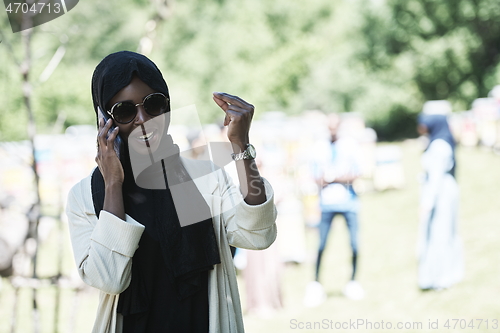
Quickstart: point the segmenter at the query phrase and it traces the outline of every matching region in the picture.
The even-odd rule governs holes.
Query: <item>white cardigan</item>
[[[117,312],[119,294],[127,288],[130,282],[132,260],[145,227],[127,215],[125,221],[106,211],[101,211],[99,220],[95,214],[91,191],[91,176],[89,175],[73,187],[69,194],[66,212],[68,216],[71,240],[76,264],[80,275],[84,282],[100,290],[100,298],[93,333],[121,333],[123,316]],[[236,277],[229,245],[242,248],[255,250],[268,248],[274,241],[277,233],[275,222],[276,210],[273,200],[273,190],[269,183],[264,179],[267,201],[260,205],[248,205],[242,200],[240,192],[223,171],[219,170],[193,180],[211,209],[214,229],[219,249],[221,264],[216,265],[209,273],[209,333],[227,333],[244,332],[244,328]],[[183,163],[190,174],[194,175],[204,163],[183,159]]]

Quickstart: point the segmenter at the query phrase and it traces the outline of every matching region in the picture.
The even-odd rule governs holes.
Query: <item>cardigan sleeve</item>
[[[98,219],[94,211],[90,186],[90,176],[73,187],[69,193],[66,211],[68,217],[69,229],[76,264],[80,276],[85,283],[109,294],[119,294],[127,288],[130,282],[132,259],[145,227],[127,215],[125,221],[106,211],[101,211]]]
[[[277,235],[276,221],[277,211],[274,202],[274,192],[269,182],[263,178],[266,195],[266,201],[258,205],[249,205],[243,199],[239,189],[227,177],[219,176],[219,185],[221,190],[222,206],[222,216],[226,229],[229,244],[236,247],[253,250],[260,250],[268,248],[274,241]]]

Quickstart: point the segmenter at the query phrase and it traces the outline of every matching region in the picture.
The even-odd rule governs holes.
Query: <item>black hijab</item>
[[[92,82],[92,97],[96,114],[98,105],[104,111],[106,111],[106,105],[120,90],[129,84],[134,74],[155,91],[160,92],[169,97],[169,93],[168,88],[159,69],[152,61],[143,55],[128,51],[121,51],[109,55],[100,62],[93,73]]]
[[[201,276],[220,262],[218,248],[211,218],[187,226],[181,227],[169,188],[165,171],[165,164],[172,164],[172,158],[181,166],[179,155],[169,158],[169,162],[162,161],[166,189],[158,190],[144,189],[137,186],[133,176],[127,144],[121,139],[120,158],[125,174],[123,189],[125,212],[147,228],[133,258],[131,284],[119,297],[118,311],[125,315],[148,311],[151,298],[155,291],[151,289],[151,275],[155,273],[155,268],[147,265],[153,252],[141,248],[142,243],[146,249],[144,237],[158,241],[166,268],[166,275],[176,292],[178,300],[182,300],[200,290]],[[168,88],[157,66],[145,56],[133,52],[124,51],[107,55],[95,69],[92,79],[92,96],[96,115],[99,107],[103,110],[105,119],[109,117],[105,111],[107,103],[123,88],[127,86],[135,75],[154,90],[169,96]],[[97,216],[102,209],[104,200],[104,181],[98,167],[92,175],[92,193]],[[193,207],[193,209],[209,209],[207,204],[202,200],[205,207]],[[164,306],[174,306],[175,302],[168,300]],[[198,191],[193,195],[202,197]],[[199,198],[193,202],[200,202]]]

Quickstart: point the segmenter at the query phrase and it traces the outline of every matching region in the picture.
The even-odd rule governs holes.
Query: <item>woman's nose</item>
[[[137,112],[136,121],[134,121],[138,124],[142,124],[149,120],[151,117],[147,113],[145,110],[143,105],[138,105],[137,108]]]

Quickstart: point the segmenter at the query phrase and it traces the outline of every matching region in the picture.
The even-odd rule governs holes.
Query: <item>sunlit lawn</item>
[[[327,301],[316,309],[305,308],[302,304],[306,284],[313,278],[313,264],[317,239],[316,229],[307,229],[308,262],[302,265],[286,266],[283,278],[284,309],[268,319],[245,316],[246,331],[250,333],[281,332],[296,332],[290,322],[321,322],[325,320],[342,323],[360,319],[386,325],[392,322],[394,332],[396,323],[422,323],[421,328],[398,330],[406,332],[498,332],[500,328],[492,329],[493,319],[500,320],[500,265],[500,206],[498,202],[500,179],[500,156],[484,150],[461,148],[458,152],[458,178],[461,191],[460,222],[460,233],[464,243],[466,266],[465,280],[446,291],[421,293],[417,288],[415,250],[417,226],[418,191],[417,175],[420,169],[419,158],[420,152],[416,144],[402,143],[406,182],[406,189],[362,194],[361,229],[361,253],[358,278],[366,292],[366,298],[360,301],[352,301],[345,298],[341,292],[350,275],[348,235],[343,221],[339,217],[335,222],[326,250],[321,278],[328,295]],[[72,291],[64,290],[61,297],[59,332],[69,332],[72,326],[75,332],[90,332],[94,318],[97,301],[97,292],[81,294],[75,317],[70,320],[75,304]],[[53,324],[55,289],[49,287],[40,290],[38,298],[41,316],[41,333],[55,332]],[[18,332],[33,332],[33,322],[31,312],[31,291],[23,288],[20,292],[17,318]],[[0,333],[9,332],[12,314],[13,290],[4,278],[0,296]],[[45,244],[40,257],[40,274],[53,274],[57,241],[55,232]],[[66,250],[64,254],[65,272],[74,264],[70,252]],[[448,318],[452,329],[455,323],[452,319],[466,320],[457,323],[455,330],[443,327]],[[333,328],[305,330],[310,332],[345,331]],[[427,326],[438,319],[439,329],[430,331]],[[360,328],[347,331],[364,331],[385,332],[387,329],[365,330]],[[244,281],[239,277],[241,295],[244,299]],[[460,329],[460,325],[469,324],[473,318],[475,326]],[[488,331],[484,320],[479,329],[477,319],[488,320]]]
[[[358,279],[366,291],[366,298],[360,301],[352,301],[342,296],[342,289],[350,276],[350,252],[347,229],[343,220],[338,218],[331,233],[322,267],[321,279],[328,295],[327,301],[316,309],[305,308],[302,304],[306,284],[313,278],[313,261],[317,245],[317,233],[315,229],[308,229],[307,234],[310,261],[304,265],[287,267],[284,275],[283,286],[285,308],[270,320],[247,316],[245,320],[247,331],[251,333],[299,331],[297,322],[321,322],[325,319],[334,323],[364,320],[381,323],[392,322],[394,332],[398,322],[407,323],[422,322],[422,329],[401,329],[405,332],[500,332],[500,321],[496,329],[492,328],[492,319],[500,320],[500,218],[499,191],[500,179],[500,156],[478,149],[461,149],[457,152],[458,178],[461,191],[460,222],[460,233],[464,242],[466,269],[465,280],[447,291],[421,293],[417,287],[417,264],[415,258],[419,185],[416,177],[420,170],[418,146],[407,143],[403,145],[403,160],[407,184],[404,190],[369,193],[362,195],[361,228],[361,254]],[[388,329],[366,330],[361,326],[348,331],[363,331],[384,332]],[[325,326],[329,329],[303,330],[308,332],[325,331],[346,331]],[[439,330],[429,330],[429,323],[438,320]],[[459,322],[450,320],[450,329],[443,327],[447,319],[465,319]],[[488,331],[484,320],[478,329],[480,321],[475,319],[489,320]],[[474,328],[463,325],[470,323],[473,318]],[[243,282],[239,290],[244,293]]]

